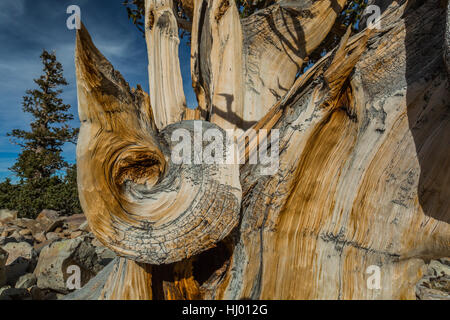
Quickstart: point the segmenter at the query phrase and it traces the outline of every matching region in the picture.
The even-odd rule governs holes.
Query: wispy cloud
[[[11,166],[21,148],[11,144],[5,134],[15,128],[27,129],[31,119],[30,115],[24,113],[21,108],[22,97],[27,89],[36,88],[33,79],[40,76],[42,68],[39,58],[42,49],[55,50],[58,59],[64,67],[64,74],[69,83],[62,96],[65,102],[72,105],[71,111],[76,119],[71,123],[78,127],[75,70],[74,58],[75,30],[67,30],[66,23],[67,16],[66,10],[68,6],[74,4],[80,6],[82,20],[89,30],[96,46],[133,87],[140,83],[143,88],[148,90],[147,57],[145,42],[142,36],[128,20],[126,12],[120,1],[102,0],[47,0],[43,1],[27,0],[0,0],[0,79],[0,180],[9,173],[7,168]],[[186,97],[189,106],[196,106],[196,100],[192,89],[190,77],[190,50],[184,39],[180,47],[181,68]],[[75,158],[75,146],[67,145],[64,149],[64,155],[67,160],[73,162]]]
[[[64,67],[64,74],[70,85],[65,87],[63,95],[64,102],[72,105],[71,111],[76,118],[72,124],[78,127],[77,112],[76,86],[74,59],[75,30],[67,30],[66,23],[67,15],[66,10],[69,5],[74,4],[81,6],[82,19],[87,26],[97,46],[132,85],[139,83],[146,87],[147,81],[145,43],[142,37],[127,20],[126,12],[120,1],[100,0],[93,1],[83,0],[48,0],[44,1],[24,0],[0,0],[0,7],[0,74],[0,179],[10,174],[8,169],[14,162],[17,155],[20,151],[20,147],[12,144],[6,134],[15,128],[27,129],[32,118],[21,110],[22,97],[27,89],[36,88],[33,79],[39,77],[42,71],[42,67],[39,56],[43,49],[55,50],[58,59]],[[73,162],[75,158],[75,146],[69,144],[65,146],[63,154],[68,161]]]
[[[10,24],[14,24],[18,23],[18,19],[17,18],[25,14],[25,0],[2,0],[0,3],[0,25],[8,23]]]

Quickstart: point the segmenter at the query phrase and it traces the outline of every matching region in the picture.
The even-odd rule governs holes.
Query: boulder
[[[19,231],[20,230],[16,230],[7,238],[12,238],[10,239],[12,240],[8,242],[24,242],[25,238],[25,237],[20,234]]]
[[[6,290],[11,288],[11,286],[7,285],[6,286],[0,287],[0,295]]]
[[[72,239],[82,236],[84,232],[79,230],[80,231],[75,231],[70,234],[70,238]]]
[[[25,242],[10,242],[2,247],[8,254],[8,258],[5,264],[5,271],[7,279],[7,283],[13,286],[20,277],[28,272],[32,272],[36,265],[37,259],[37,254],[33,247],[29,243]]]
[[[27,229],[23,229],[19,231],[19,234],[23,236],[31,235],[32,234],[31,230]]]
[[[41,243],[46,241],[47,239],[44,233],[45,232],[41,232],[36,234],[35,233],[34,238],[36,241]]]
[[[13,211],[6,209],[1,209],[0,212],[0,222],[3,223],[16,219],[17,217],[18,212],[17,211]]]
[[[81,226],[87,223],[86,218],[84,214],[76,214],[69,216],[60,218],[60,219],[69,230],[72,231],[79,230]]]
[[[30,290],[29,289],[32,299],[33,300],[46,300],[46,296],[45,295],[44,290],[41,289],[35,285],[31,287]]]
[[[32,219],[18,219],[14,221],[15,225],[22,227],[24,229],[28,229],[33,236],[36,236],[37,234],[51,232],[58,228],[62,226],[63,222],[59,219],[53,220],[44,215],[39,219],[34,220]]]
[[[0,300],[22,300],[31,299],[31,295],[29,291],[27,289],[19,288],[13,288],[9,287],[1,291],[0,296]]]
[[[92,238],[88,237],[80,237],[73,239],[83,239],[83,240],[75,253],[74,258],[79,264],[83,268],[95,275],[103,269],[105,265],[102,262],[102,258],[97,253],[97,248],[92,245]]]
[[[60,217],[59,213],[57,211],[46,209],[44,209],[36,218],[35,220],[38,221],[49,221],[47,220],[55,221],[59,219]]]
[[[88,223],[86,220],[84,223],[80,225],[78,229],[85,232],[90,232],[90,228]]]
[[[97,256],[96,249],[91,243],[92,239],[88,237],[77,237],[79,238],[56,241],[45,247],[41,251],[38,263],[34,272],[37,279],[37,286],[42,289],[50,289],[62,293],[67,293],[71,291],[67,286],[67,280],[73,274],[69,267],[74,266],[79,268],[80,274],[80,282],[82,286],[86,283],[104,267],[100,258]]]
[[[57,293],[53,291],[39,288],[36,284],[29,289],[31,296],[32,301],[33,300],[56,300],[57,298]]]
[[[6,265],[13,263],[17,258],[22,257],[26,259],[31,261],[36,260],[37,256],[37,255],[34,249],[29,243],[25,242],[20,242],[16,243],[14,242],[10,242],[3,246],[3,250],[7,251],[9,255],[7,260]]]
[[[8,252],[0,248],[0,287],[4,286],[7,282],[5,267],[8,256]]]
[[[58,233],[52,232],[48,232],[46,235],[46,239],[50,241],[55,240],[61,238],[61,237]]]
[[[104,246],[100,244],[100,245],[95,246],[95,244],[94,244],[96,252],[97,255],[100,261],[100,264],[104,266],[108,265],[115,257],[116,259],[116,254],[111,250]]]
[[[10,222],[5,225],[1,228],[1,232],[0,237],[1,241],[0,242],[2,246],[7,243],[10,242],[24,242],[22,241],[32,242],[31,238],[33,238],[29,235],[22,235],[21,232],[23,228],[14,224],[17,221],[21,219],[17,219],[12,222]]]
[[[45,239],[44,241],[40,243],[36,243],[34,244],[34,248],[36,251],[39,256],[40,254],[40,253],[44,247],[45,247],[56,241],[60,240],[61,239],[57,239],[49,240]]]
[[[26,288],[24,289],[30,288],[34,285],[36,284],[36,276],[32,273],[27,273],[19,278],[16,283],[15,286],[15,288]]]

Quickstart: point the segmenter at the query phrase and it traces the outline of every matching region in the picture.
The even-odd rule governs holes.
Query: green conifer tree
[[[76,186],[76,178],[74,166],[68,164],[62,157],[62,149],[65,143],[75,143],[78,129],[69,127],[68,121],[73,120],[73,115],[69,113],[70,105],[64,104],[60,96],[62,92],[61,86],[66,86],[67,82],[63,75],[63,67],[57,60],[55,54],[44,50],[40,56],[43,66],[43,74],[33,81],[37,84],[37,89],[27,90],[23,100],[23,111],[30,114],[33,120],[30,124],[30,130],[15,129],[7,135],[13,137],[13,141],[23,149],[11,169],[21,181],[18,185],[11,184],[10,180],[4,181],[0,187],[0,207],[6,207],[10,209],[18,210],[21,216],[33,217],[45,208],[57,210],[65,214],[80,212]]]

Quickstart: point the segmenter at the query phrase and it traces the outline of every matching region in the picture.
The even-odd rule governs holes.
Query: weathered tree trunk
[[[76,59],[81,127],[77,153],[80,198],[91,227],[97,238],[121,256],[84,287],[68,298],[118,299],[415,299],[414,286],[421,276],[424,263],[431,258],[450,256],[450,103],[448,55],[449,41],[448,5],[441,1],[394,1],[384,5],[379,29],[366,29],[351,37],[348,29],[337,48],[329,52],[297,79],[296,74],[304,61],[326,38],[346,1],[282,1],[243,20],[239,19],[234,3],[226,0],[195,0],[191,4],[193,14],[191,62],[193,85],[199,99],[200,112],[185,111],[175,44],[177,39],[170,10],[158,9],[159,1],[149,0],[146,13],[159,27],[146,28],[149,51],[152,106],[145,92],[131,89],[93,45],[85,29],[78,32]],[[179,121],[183,119],[201,119],[204,128],[279,130],[279,169],[274,175],[262,175],[265,164],[221,165],[174,165],[170,157],[171,133],[178,128],[185,128],[193,134],[194,121]],[[381,289],[368,289],[366,269],[372,265],[380,266]],[[256,152],[257,142],[240,137],[238,146],[245,156]]]

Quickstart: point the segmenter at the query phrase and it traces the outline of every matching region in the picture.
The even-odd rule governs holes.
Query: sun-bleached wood
[[[393,3],[381,20],[383,28],[370,35],[367,48],[357,60],[351,75],[345,80],[351,57],[344,55],[339,59],[338,51],[329,67],[332,55],[326,56],[296,82],[278,108],[280,116],[274,128],[281,129],[280,154],[281,171],[274,177],[257,176],[258,167],[247,165],[240,170],[244,196],[240,235],[222,283],[214,288],[207,297],[219,299],[415,299],[414,285],[421,278],[425,261],[450,254],[449,148],[450,131],[448,78],[443,67],[442,50],[432,50],[443,43],[443,8],[434,0],[406,12],[406,18],[402,19],[407,3]],[[371,265],[380,266],[382,287],[376,291],[368,288],[366,270]],[[330,101],[329,83],[341,83],[341,91]],[[365,33],[351,39],[348,50],[364,41]],[[421,32],[432,29],[433,38]],[[424,58],[424,52],[432,53]]]
[[[415,285],[422,275],[425,264],[429,259],[450,256],[450,151],[449,74],[445,63],[448,7],[438,0],[420,1],[403,1],[389,2],[382,7],[381,29],[364,30],[353,36],[348,32],[342,37],[339,46],[325,55],[281,93],[257,122],[251,125],[252,129],[280,130],[280,160],[278,173],[270,176],[260,174],[261,164],[245,164],[240,167],[239,177],[242,188],[239,225],[215,247],[169,265],[149,265],[119,259],[92,281],[89,287],[75,294],[73,298],[203,299],[415,299]],[[379,266],[381,273],[381,288],[374,290],[367,287],[369,266]],[[240,148],[245,155],[255,152],[258,142],[239,139]],[[325,12],[338,1],[314,1],[313,5],[321,6]],[[185,112],[185,119],[198,119],[200,111]],[[272,81],[273,73],[259,73],[264,83]],[[335,14],[319,13],[329,26]],[[211,59],[208,49],[201,54],[196,60]],[[101,92],[111,92],[115,96],[124,96],[102,87]],[[128,115],[123,119],[131,124],[135,118]],[[249,74],[248,65],[244,64],[243,74]],[[133,290],[133,281],[139,281],[140,285]],[[86,96],[90,98],[98,96],[95,91]],[[80,173],[91,172],[85,165]],[[256,106],[244,104],[244,110]],[[303,24],[309,18],[299,17]],[[121,144],[122,136],[113,142]],[[205,94],[198,91],[200,99]]]
[[[337,17],[344,7],[346,0],[309,1],[280,1],[269,7],[259,11],[242,21],[244,44],[243,58],[245,67],[244,72],[245,81],[244,98],[245,111],[243,117],[246,124],[242,129],[246,129],[251,125],[266,115],[270,108],[285,95],[295,81],[296,74],[300,72],[304,61],[319,46],[329,33]]]
[[[281,1],[240,21],[235,3],[227,0],[194,0],[194,6],[191,54],[191,69],[193,85],[197,95],[202,117],[226,129],[247,129],[263,117],[268,111],[287,91],[292,85],[305,59],[316,49],[329,33],[338,15],[346,1],[307,1],[301,2]]]
[[[172,10],[173,4],[172,0],[145,0],[145,34],[147,45],[149,68],[148,72],[149,78],[150,100],[157,128],[161,129],[168,125],[182,120],[183,114],[186,108],[186,104],[178,56],[178,47],[180,42],[178,34],[178,27],[176,18]]]
[[[76,51],[76,68],[79,109],[81,125],[77,148],[78,182],[81,204],[94,234],[104,244],[121,256],[140,262],[154,264],[171,263],[188,258],[214,246],[228,234],[238,222],[241,194],[238,165],[185,163],[179,164],[173,162],[171,151],[180,140],[172,141],[172,133],[181,128],[194,140],[195,126],[199,126],[200,134],[211,128],[222,130],[213,124],[201,121],[187,121],[165,127],[161,132],[157,133],[147,95],[139,90],[131,90],[122,77],[101,54],[94,45],[84,26],[77,32]],[[190,154],[192,160],[196,150],[192,149]]]
[[[233,129],[242,127],[244,105],[243,104],[243,86],[242,35],[241,24],[238,11],[234,3],[227,0],[216,1],[194,0],[194,18],[191,51],[191,62],[193,86],[198,98],[200,111],[207,120],[225,129]]]

